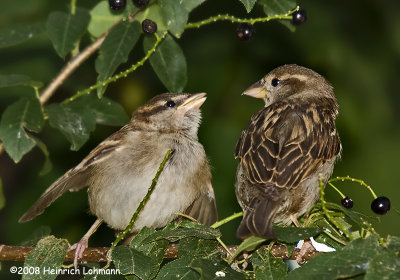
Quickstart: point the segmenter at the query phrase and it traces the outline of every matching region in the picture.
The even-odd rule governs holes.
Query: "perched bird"
[[[201,119],[200,107],[206,99],[206,93],[188,94],[176,94],[166,93],[154,97],[134,112],[131,121],[118,131],[103,141],[76,166],[68,171],[51,185],[28,211],[20,218],[19,222],[26,222],[41,214],[47,207],[66,191],[77,191],[87,186],[91,214],[98,217],[88,233],[76,244],[69,249],[76,249],[74,262],[75,266],[88,246],[88,239],[103,220],[114,230],[123,230],[129,223],[139,204],[146,194],[159,167],[168,150],[172,149],[173,153],[168,160],[154,190],[145,206],[140,213],[131,232],[137,232],[144,227],[159,228],[176,219],[176,213],[184,213],[207,225],[214,223],[218,219],[209,164],[203,146],[199,143],[197,134]]]
[[[331,85],[325,78],[312,70],[296,65],[284,65],[271,71],[258,82],[249,87],[243,94],[264,100],[265,106],[251,117],[250,123],[242,133],[236,147],[235,156],[240,160],[237,170],[235,190],[238,201],[243,210],[243,218],[237,231],[237,236],[243,239],[252,235],[268,238],[276,238],[273,228],[273,224],[289,225],[293,222],[298,225],[297,218],[305,213],[319,198],[319,176],[321,176],[325,184],[331,175],[335,161],[341,150],[341,144],[335,125],[335,119],[338,114],[338,105]]]

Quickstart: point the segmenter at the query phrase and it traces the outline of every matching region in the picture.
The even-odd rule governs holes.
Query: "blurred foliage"
[[[400,188],[396,187],[400,177],[398,160],[400,156],[400,93],[397,87],[397,82],[400,75],[400,2],[395,0],[380,2],[370,0],[364,1],[330,1],[304,0],[298,2],[308,15],[308,21],[293,32],[277,22],[255,24],[256,34],[252,40],[243,42],[236,38],[236,25],[226,21],[210,24],[197,29],[186,30],[178,41],[186,58],[187,68],[187,82],[184,92],[207,92],[208,98],[203,108],[203,122],[198,136],[204,145],[213,167],[213,179],[220,219],[240,210],[234,194],[234,181],[237,162],[232,156],[237,139],[253,113],[263,106],[262,101],[240,96],[242,91],[277,66],[288,63],[294,63],[311,68],[323,75],[333,84],[340,107],[340,114],[337,124],[343,147],[342,159],[336,164],[334,175],[350,175],[368,182],[379,196],[384,195],[392,199],[392,208],[400,208]],[[61,133],[51,128],[47,123],[39,136],[47,145],[54,168],[45,176],[38,176],[45,160],[42,152],[37,147],[16,165],[4,152],[0,157],[0,175],[7,204],[0,212],[0,243],[13,245],[22,244],[28,233],[43,225],[50,225],[53,235],[76,242],[95,219],[86,214],[88,207],[86,191],[66,194],[52,205],[45,213],[29,223],[18,225],[17,220],[25,211],[56,178],[75,165],[94,147],[117,128],[98,126],[86,144],[77,152],[69,151],[70,145]],[[20,73],[48,84],[66,62],[55,53],[50,41],[44,36],[38,36],[26,43],[10,48],[0,48],[0,75]],[[147,61],[142,67],[126,78],[108,86],[105,95],[121,104],[129,114],[146,100],[155,95],[167,91]],[[1,0],[0,27],[36,22],[44,24],[49,13],[56,10],[65,11],[70,1],[52,1],[46,0],[28,1],[16,0],[12,2]],[[91,58],[76,71],[55,94],[49,103],[58,102],[95,83],[97,78],[94,68],[94,58]],[[240,1],[207,1],[190,13],[189,22],[198,21],[220,13],[227,13],[240,17],[249,17]],[[341,183],[335,185],[354,200],[354,209],[360,212],[373,215],[370,206],[372,198],[369,192],[355,184]],[[31,97],[32,90],[27,87],[20,86],[11,88],[0,88],[0,112],[23,96]],[[375,229],[382,235],[400,235],[399,215],[391,210],[387,215],[380,217],[380,222],[374,224]],[[113,231],[103,226],[90,241],[92,246],[109,244],[113,238]],[[238,243],[233,234],[238,224],[239,220],[221,227],[222,239],[227,243]],[[121,70],[135,63],[143,56],[142,44],[137,44]],[[327,200],[338,202],[341,198],[327,186]],[[256,5],[251,16],[264,16],[262,7]],[[89,9],[93,7],[93,1],[79,0],[78,4]],[[87,43],[90,39],[84,36],[83,41]]]

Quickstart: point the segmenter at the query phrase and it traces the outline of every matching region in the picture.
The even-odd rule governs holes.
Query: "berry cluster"
[[[386,196],[382,196],[374,199],[371,204],[371,208],[373,212],[377,214],[382,215],[386,214],[390,209],[390,205],[391,205],[389,198],[385,197]],[[353,207],[353,203],[352,199],[347,196],[341,200],[341,203],[344,207],[349,209]]]

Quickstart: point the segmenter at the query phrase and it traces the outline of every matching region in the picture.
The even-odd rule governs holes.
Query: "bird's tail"
[[[253,235],[269,239],[273,239],[276,238],[276,234],[273,228],[273,221],[280,202],[279,200],[277,201],[255,198],[249,204],[250,207],[244,211],[244,215],[242,220],[237,230],[237,237],[243,239]]]

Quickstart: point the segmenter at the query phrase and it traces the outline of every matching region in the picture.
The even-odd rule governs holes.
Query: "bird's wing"
[[[121,130],[126,129],[122,127],[122,129],[110,136],[101,143],[93,150],[75,167],[71,169],[53,183],[39,198],[35,203],[19,220],[19,222],[26,222],[43,213],[45,209],[53,203],[60,196],[67,191],[77,191],[87,186],[88,186],[91,175],[92,168],[100,163],[110,157],[119,145],[121,140]]]
[[[340,151],[340,141],[335,129],[334,120],[328,111],[324,112],[323,108],[313,104],[308,104],[309,108],[299,108],[299,105],[283,104],[281,103],[264,108],[255,115],[246,129],[242,134],[236,148],[235,156],[240,159],[248,180],[253,184],[258,185],[273,184],[279,188],[294,188],[325,162],[333,159]]]
[[[201,194],[196,198],[190,206],[186,209],[184,214],[186,214],[194,218],[199,222],[205,225],[209,226],[216,222],[218,219],[216,204],[214,192],[212,186],[210,181],[207,187]]]
[[[340,141],[335,129],[333,113],[313,103],[305,105],[284,103],[278,103],[262,109],[252,117],[249,125],[242,134],[236,147],[235,156],[240,159],[240,163],[248,184],[254,187],[253,200],[249,202],[249,208],[255,210],[250,212],[248,217],[244,217],[243,226],[251,231],[250,227],[261,227],[256,231],[272,233],[272,223],[274,211],[280,203],[280,194],[282,190],[295,188],[304,180],[327,161],[334,159],[340,151]],[[270,213],[267,218],[266,213]],[[244,233],[247,229],[242,229]]]

